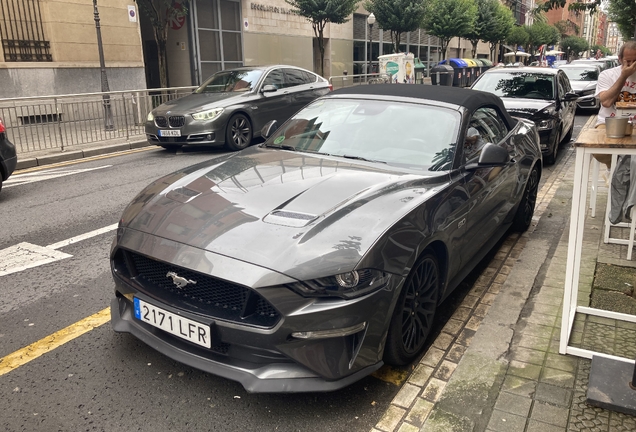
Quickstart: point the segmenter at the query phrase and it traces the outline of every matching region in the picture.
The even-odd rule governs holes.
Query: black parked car
[[[272,120],[283,122],[305,105],[330,91],[330,86],[327,80],[312,72],[297,67],[277,65],[266,67],[245,67],[217,72],[206,81],[190,95],[164,103],[150,112],[147,119],[145,130],[149,143],[172,149],[185,145],[225,144],[228,149],[236,151],[248,147],[254,136],[258,136],[263,125]]]
[[[14,170],[17,164],[17,158],[15,146],[10,142],[7,136],[5,126],[0,118],[0,191],[2,188],[3,181],[7,180]]]
[[[552,164],[556,161],[559,146],[561,142],[569,141],[572,135],[574,124],[576,105],[578,95],[573,91],[568,78],[562,70],[549,68],[520,67],[516,68],[501,68],[491,69],[482,74],[472,86],[473,89],[490,92],[501,97],[508,112],[514,116],[527,118],[535,122],[539,132],[541,148],[545,163]]]
[[[414,360],[424,348],[437,308],[510,227],[523,232],[531,224],[542,167],[537,131],[532,121],[511,119],[498,96],[461,88],[414,85],[377,84],[340,89],[308,105],[279,128],[264,143],[187,168],[157,180],[140,193],[124,211],[110,255],[116,290],[110,312],[114,331],[131,333],[162,353],[183,363],[240,382],[250,392],[290,392],[335,390],[356,381],[385,364],[404,365]],[[265,135],[275,128],[271,123],[264,130]]]

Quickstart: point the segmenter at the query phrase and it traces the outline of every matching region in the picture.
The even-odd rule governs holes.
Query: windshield
[[[598,68],[586,68],[582,67],[580,68],[564,68],[562,69],[571,81],[598,81]]]
[[[433,106],[387,101],[344,99],[328,99],[317,101],[304,108],[272,135],[264,145],[297,151],[309,152],[384,163],[405,168],[436,170],[449,169],[452,163],[460,117],[457,111]]]
[[[253,70],[233,70],[217,72],[217,73],[213,75],[198,88],[195,91],[195,93],[211,93],[234,92],[242,92],[251,91],[261,76],[263,71],[259,69],[255,69]]]
[[[511,71],[506,73],[501,73],[483,74],[481,78],[474,84],[473,89],[490,92],[502,97],[553,100],[555,92],[553,86],[553,76],[545,74],[529,72],[517,72]]]

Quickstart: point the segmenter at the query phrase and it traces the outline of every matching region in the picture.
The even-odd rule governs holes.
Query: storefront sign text
[[[269,12],[284,14],[298,14],[297,11],[291,9],[280,7],[255,3],[251,3],[251,9]]]

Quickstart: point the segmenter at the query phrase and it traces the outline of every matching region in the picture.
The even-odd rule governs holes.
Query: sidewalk
[[[563,165],[549,176],[539,193],[533,225],[527,233],[509,236],[503,243],[488,267],[481,275],[392,402],[385,414],[372,431],[394,432],[491,431],[511,432],[594,431],[636,431],[636,418],[586,405],[586,396],[591,360],[558,354],[574,168],[574,148],[565,153]],[[571,344],[632,359],[636,353],[636,325],[592,316],[576,317]],[[633,268],[636,261],[626,261],[627,246],[607,245],[602,242],[602,225],[607,188],[601,186],[597,204],[597,217],[586,219],[579,300],[588,303],[594,281],[597,262]]]

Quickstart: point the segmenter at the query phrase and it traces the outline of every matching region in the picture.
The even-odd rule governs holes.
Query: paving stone
[[[555,405],[561,406],[568,407],[571,402],[572,398],[572,391],[560,387],[545,383],[539,382],[537,386],[535,394],[535,399],[541,401],[551,403]]]
[[[441,394],[444,388],[445,388],[446,382],[435,378],[431,378],[428,384],[422,393],[422,397],[432,402],[436,402]]]
[[[390,405],[389,407],[381,419],[376,425],[376,428],[386,432],[393,432],[399,423],[406,412],[407,411],[394,405]]]
[[[502,387],[502,391],[512,393],[517,395],[530,397],[534,395],[536,388],[537,382],[533,380],[527,379],[522,377],[507,375],[504,379]]]
[[[514,360],[510,361],[507,373],[516,376],[534,380],[538,381],[540,377],[542,366],[534,364]]]
[[[496,297],[496,294],[488,293],[486,293],[481,300],[482,303],[487,304],[492,304],[492,303]]]
[[[501,290],[503,286],[503,284],[499,283],[492,283],[489,288],[487,292],[494,295],[499,293]]]
[[[427,365],[432,367],[436,367],[441,361],[444,356],[445,351],[438,349],[434,347],[430,347],[420,362],[422,364]]]
[[[467,295],[462,302],[462,307],[471,308],[471,309],[478,303],[479,299],[479,297],[472,295]]]
[[[530,419],[528,423],[528,428],[527,426],[526,432],[561,432],[565,429],[562,427],[556,426],[549,424]]]
[[[442,330],[444,332],[453,335],[457,335],[462,328],[465,322],[453,319],[449,319]]]
[[[485,317],[487,313],[490,308],[490,305],[483,303],[480,302],[475,309],[473,313],[474,317],[475,316]]]
[[[560,387],[569,388],[574,388],[575,377],[574,373],[545,367],[542,370],[540,380],[542,382],[555,385]]]
[[[494,431],[501,432],[523,432],[525,428],[526,417],[516,415],[494,409],[493,413],[488,424],[488,428]]]
[[[483,317],[478,317],[480,316],[473,315],[466,324],[466,328],[477,331],[480,325],[483,320]]]
[[[452,316],[452,318],[460,321],[463,322],[467,321],[470,317],[472,312],[470,308],[463,307],[459,306],[455,311]]]
[[[414,426],[407,423],[403,423],[398,430],[398,432],[419,432],[419,427]]]
[[[543,325],[547,325],[554,326],[557,321],[557,317],[553,315],[548,315],[536,312],[532,312],[526,319],[527,322],[539,324]]]
[[[436,379],[437,378],[444,381],[448,381],[455,370],[457,366],[457,364],[451,362],[446,360],[444,360],[437,370],[434,375]]]
[[[523,334],[517,343],[518,346],[522,347],[529,348],[541,351],[547,351],[550,343],[550,339],[537,337]]]
[[[421,398],[417,398],[411,410],[410,409],[405,420],[414,425],[421,427],[429,415],[434,406],[435,405],[431,402]]]
[[[441,332],[435,339],[432,346],[441,350],[446,351],[450,346],[455,338],[453,335],[447,333]]]
[[[400,390],[397,395],[393,398],[392,404],[400,406],[405,408],[409,408],[415,399],[419,395],[421,388],[417,386],[407,383],[405,383]]]
[[[445,358],[446,359],[455,363],[459,363],[467,348],[467,347],[458,344],[454,344],[449,351]]]
[[[527,417],[530,411],[532,400],[530,397],[522,396],[511,393],[502,392],[498,397],[494,407],[496,409],[521,416]]]
[[[555,354],[548,353],[546,357],[545,366],[551,368],[558,369],[569,372],[575,372],[577,365],[577,360],[574,356]]]
[[[408,381],[410,383],[418,386],[423,387],[431,376],[434,371],[433,367],[422,364],[419,364],[409,378]]]
[[[566,427],[569,412],[568,408],[551,405],[540,401],[536,401],[533,406],[530,418],[541,422],[564,428]]]
[[[471,345],[470,344],[476,332],[473,330],[464,328],[460,333],[456,340],[456,343],[463,345],[467,347]]]
[[[535,364],[536,365],[543,365],[546,354],[546,352],[534,349],[531,349],[517,346],[513,348],[511,358],[518,361]]]

